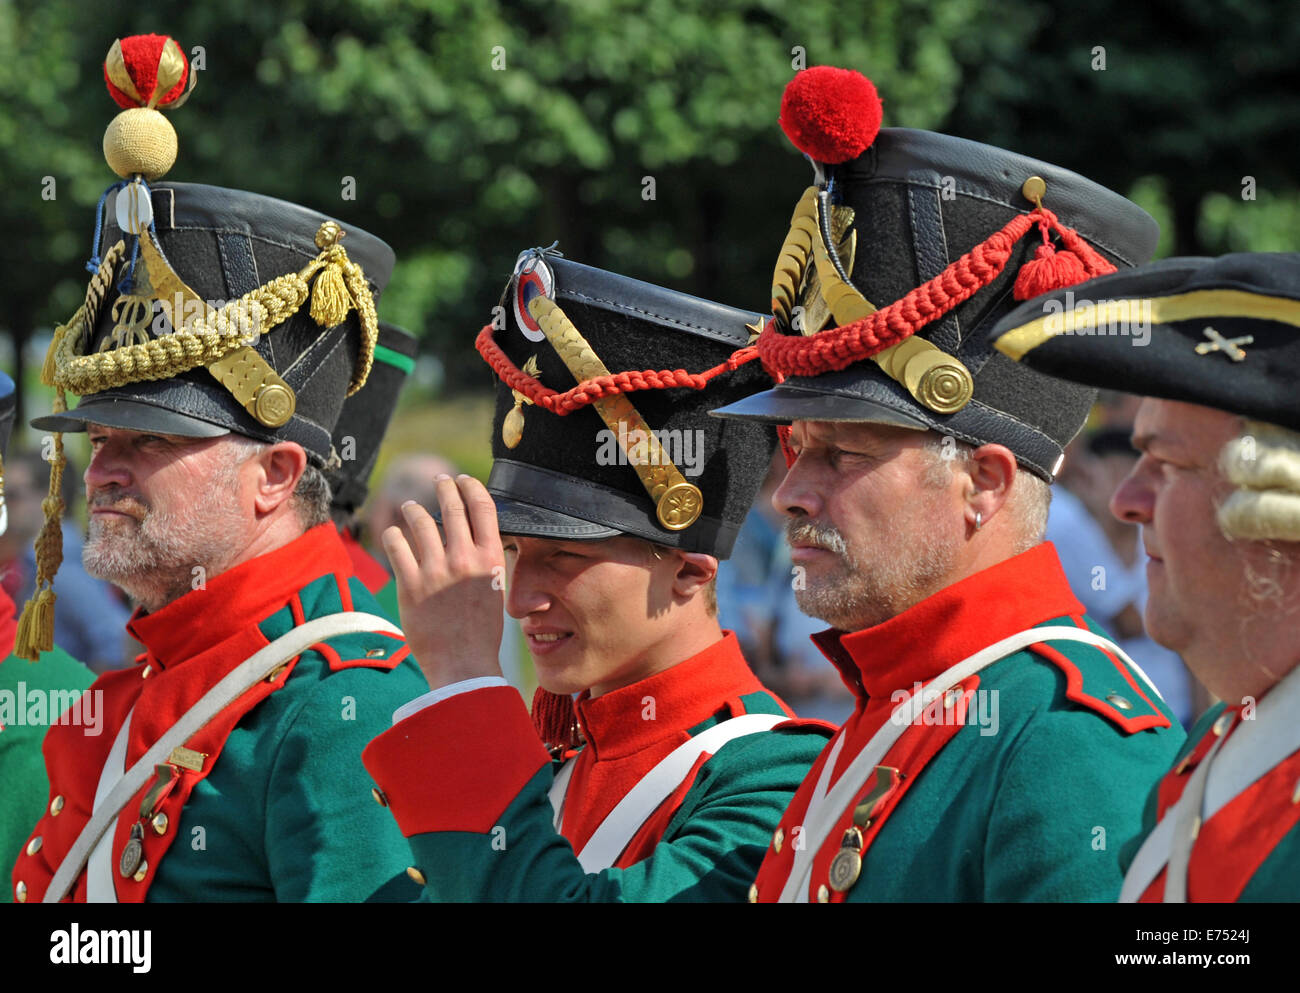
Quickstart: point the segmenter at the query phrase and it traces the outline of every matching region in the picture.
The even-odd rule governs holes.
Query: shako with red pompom
[[[853,69],[818,66],[797,72],[787,82],[780,103],[780,127],[811,163],[814,174],[792,210],[785,240],[776,248],[771,285],[772,314],[754,343],[761,361],[778,385],[715,411],[715,416],[787,424],[797,419],[892,424],[937,431],[969,444],[1002,444],[1015,455],[1020,466],[1049,482],[1059,469],[1065,445],[1086,417],[1092,398],[1088,390],[1055,383],[1051,388],[994,358],[982,332],[1019,301],[1149,259],[1159,237],[1156,223],[1134,204],[1071,171],[1038,159],[953,136],[884,126],[877,85]]]
[[[106,160],[115,173],[125,179],[140,175],[147,180],[158,179],[169,171],[176,160],[178,145],[175,130],[159,110],[171,110],[183,104],[193,87],[194,78],[183,50],[175,39],[165,35],[149,34],[131,36],[116,40],[107,54],[103,68],[108,92],[123,110],[109,125],[105,132],[103,146]]]
[[[827,66],[817,66],[798,72],[785,89],[781,104],[780,125],[790,141],[800,150],[816,161],[831,164],[843,163],[861,155],[874,141],[882,123],[883,107],[875,86],[867,77],[856,71]]]

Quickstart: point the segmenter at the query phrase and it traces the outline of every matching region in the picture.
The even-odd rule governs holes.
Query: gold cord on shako
[[[178,146],[176,132],[162,113],[183,105],[196,81],[181,46],[171,37],[150,34],[115,40],[103,64],[108,93],[124,109],[105,130],[104,158],[121,180],[108,188],[99,201],[89,270],[92,274],[83,304],[66,324],[57,325],[42,368],[42,383],[55,389],[54,413],[67,411],[66,392],[84,396],[135,382],[163,380],[202,366],[262,425],[277,429],[292,419],[297,402],[294,391],[251,345],[297,313],[310,298],[310,315],[321,328],[337,327],[355,308],[362,328],[359,358],[348,392],[349,397],[366,383],[379,330],[376,306],[364,273],[339,243],[346,233],[333,221],[322,223],[314,241],[320,253],[298,272],[279,276],[219,309],[211,307],[173,270],[157,240],[149,182],[163,177],[175,162]],[[44,524],[36,540],[36,589],[19,618],[13,653],[33,661],[53,647],[55,595],[51,586],[62,559],[62,477],[66,463],[61,432],[56,432]],[[105,203],[115,192],[117,226],[126,236],[98,257]],[[97,351],[89,349],[102,304],[115,284],[119,294],[110,313],[116,325]],[[156,303],[169,320],[172,332],[150,339],[148,327]]]

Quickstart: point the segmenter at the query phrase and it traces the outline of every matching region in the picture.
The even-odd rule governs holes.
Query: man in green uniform
[[[1092,392],[1054,383],[991,354],[985,328],[1010,302],[1147,258],[1156,245],[1157,225],[1128,201],[1066,170],[994,148],[937,134],[879,127],[882,107],[871,83],[858,74],[822,66],[797,73],[782,101],[781,126],[814,163],[815,181],[799,203],[773,277],[774,318],[757,341],[764,364],[785,382],[714,413],[766,422],[790,422],[791,466],[772,503],[786,515],[800,609],[833,625],[816,640],[858,697],[854,714],[811,771],[774,833],[750,898],[761,902],[1113,900],[1120,886],[1119,848],[1139,830],[1141,796],[1184,737],[1156,691],[1087,618],[1068,586],[1052,546],[1042,542],[1051,482],[1091,403]]]
[[[95,679],[90,670],[57,647],[42,654],[38,666],[11,654],[16,630],[15,608],[7,590],[0,585],[0,654],[7,656],[0,664],[0,796],[6,799],[0,806],[0,851],[12,858],[27,842],[31,825],[38,821],[49,793],[41,747],[48,726],[58,720],[74,721],[86,733],[95,733],[99,717],[93,697],[78,701],[83,690]],[[6,449],[14,416],[15,395],[13,380],[0,372],[0,453]],[[0,534],[4,533],[7,514],[0,492]],[[11,902],[14,894],[6,887],[0,902]],[[3,469],[0,465],[0,487],[3,483]]]
[[[1300,256],[1293,254],[1236,254],[1217,259],[1177,258],[1083,283],[1070,298],[1059,292],[1026,304],[1004,318],[992,332],[998,350],[1034,369],[1077,382],[1144,394],[1134,425],[1134,444],[1143,454],[1110,500],[1116,517],[1141,526],[1150,588],[1144,618],[1152,638],[1180,653],[1203,684],[1221,700],[1197,722],[1171,770],[1151,793],[1141,837],[1126,851],[1128,865],[1121,900],[1170,902],[1295,901],[1300,891],[1300,648],[1296,639],[1295,606],[1300,600],[1300,353]]]
[[[401,637],[358,581],[329,515],[330,492],[322,470],[337,458],[330,437],[345,396],[367,379],[378,331],[375,300],[391,272],[392,253],[381,241],[352,227],[344,249],[340,224],[304,207],[236,190],[155,181],[169,168],[167,123],[159,113],[188,93],[186,57],[174,39],[150,35],[121,39],[110,50],[104,71],[113,97],[126,108],[105,136],[106,157],[125,181],[109,189],[87,302],[55,336],[46,370],[59,393],[54,414],[33,421],[42,430],[88,432],[93,454],[85,474],[90,521],[83,558],[88,571],[114,582],[140,604],[127,627],[146,649],[135,667],[102,675],[88,691],[102,700],[103,734],[89,738],[73,727],[53,726],[45,747],[51,795],[13,870],[17,901],[363,900],[400,881],[405,841],[368,800],[360,752],[396,705],[424,685]],[[38,591],[19,626],[17,651],[31,654],[48,636],[52,561],[48,534],[38,541]],[[64,390],[82,397],[76,410],[64,410]],[[51,485],[57,487],[62,461],[55,455]]]
[[[726,558],[768,466],[776,437],[767,426],[713,421],[708,406],[745,395],[767,380],[746,345],[757,316],[575,263],[540,249],[522,254],[508,290],[514,316],[503,329],[484,328],[477,345],[498,375],[492,473],[486,488],[468,476],[440,476],[437,497],[446,534],[446,551],[432,518],[413,502],[403,506],[412,541],[390,526],[383,541],[398,580],[403,622],[432,691],[395,716],[395,726],[366,748],[366,764],[412,847],[415,877],[431,899],[515,901],[740,901],[777,818],[825,740],[826,726],[799,720],[753,676],[732,633],[720,630],[712,593],[719,558]],[[540,683],[531,721],[518,692],[506,686],[496,659],[502,636],[503,586],[508,613],[520,620]]]

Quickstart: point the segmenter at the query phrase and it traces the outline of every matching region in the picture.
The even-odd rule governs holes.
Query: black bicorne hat
[[[1001,319],[989,337],[999,352],[1037,371],[1077,383],[1208,406],[1300,432],[1300,253],[1238,253],[1215,258],[1171,258],[1131,271],[1103,277],[1029,301]]]
[[[487,487],[496,499],[501,533],[567,540],[590,540],[626,535],[726,559],[767,470],[777,435],[768,425],[714,420],[707,411],[771,384],[748,345],[760,316],[567,260],[551,250],[534,249],[521,254],[493,324],[483,329],[476,345],[498,375],[492,442],[494,462]]]
[[[325,473],[331,488],[333,509],[349,514],[354,513],[364,502],[368,494],[368,486],[385,433],[395,411],[403,383],[414,367],[418,340],[397,326],[381,321],[370,374],[365,387],[346,399],[335,428],[333,442],[340,459],[338,467]]]
[[[804,420],[875,422],[940,432],[971,444],[1000,443],[1010,448],[1022,466],[1051,481],[1065,446],[1083,424],[1095,394],[1034,374],[996,354],[988,345],[987,329],[1021,299],[1148,259],[1157,245],[1158,225],[1136,205],[1071,171],[997,148],[932,132],[879,128],[880,103],[870,82],[857,73],[819,66],[796,74],[783,99],[781,126],[814,163],[815,181],[797,207],[773,277],[773,317],[758,344],[764,365],[784,383],[717,412],[718,416],[784,422]]]

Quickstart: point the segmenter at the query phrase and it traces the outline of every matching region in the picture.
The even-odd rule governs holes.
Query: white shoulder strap
[[[561,830],[564,806],[568,788],[574,769],[576,756],[566,761],[554,778],[552,785],[548,794],[553,810],[553,824],[557,833]]]
[[[401,630],[384,617],[359,612],[343,612],[316,619],[296,627],[261,649],[230,672],[211,688],[124,773],[96,808],[57,870],[42,902],[59,902],[74,885],[92,849],[106,829],[116,822],[118,813],[153,774],[155,765],[166,762],[175,747],[182,744],[205,726],[215,716],[278,666],[300,654],[312,645],[340,634],[365,631],[401,635]]]
[[[1113,652],[1129,665],[1158,696],[1158,691],[1134,661],[1110,640],[1089,630],[1061,625],[1049,625],[1022,630],[989,646],[951,667],[933,679],[922,693],[913,694],[902,701],[830,788],[830,782],[844,737],[843,730],[837,735],[813,792],[804,820],[803,844],[794,854],[794,863],[779,898],[782,903],[807,899],[813,860],[825,842],[832,828],[865,784],[867,778],[906,730],[920,718],[928,699],[943,695],[946,691],[991,664],[1035,644],[1053,641],[1074,641],[1090,644]]]
[[[1252,720],[1242,721],[1227,739],[1220,739],[1202,760],[1178,799],[1143,842],[1124,880],[1119,902],[1136,902],[1168,863],[1170,872],[1165,891],[1166,902],[1184,902],[1186,891],[1186,870],[1198,825],[1207,821],[1253,783],[1300,748],[1300,674],[1299,666],[1260,700]]]
[[[87,903],[117,903],[112,867],[112,831],[105,831],[89,855]],[[134,706],[122,724],[100,774],[92,808],[92,813],[101,809],[112,789],[125,770],[125,759],[134,710]]]
[[[745,714],[724,721],[691,738],[672,751],[642,778],[607,815],[577,857],[586,873],[595,873],[611,867],[646,820],[679,785],[699,757],[704,754],[715,754],[724,744],[741,737],[768,730],[791,718],[777,714]],[[558,831],[562,816],[563,803],[576,759],[572,759],[562,768],[551,790],[551,800],[556,812],[556,826]]]

